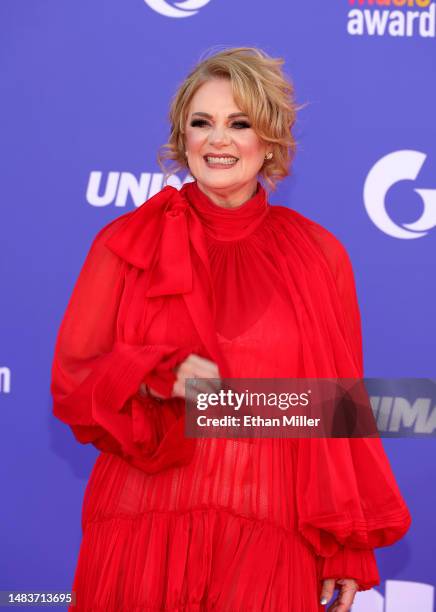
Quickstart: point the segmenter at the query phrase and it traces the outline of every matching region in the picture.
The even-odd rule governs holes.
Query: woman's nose
[[[228,143],[229,141],[229,136],[228,132],[225,127],[221,127],[215,126],[215,128],[211,130],[209,138],[210,143],[213,144],[221,144]]]

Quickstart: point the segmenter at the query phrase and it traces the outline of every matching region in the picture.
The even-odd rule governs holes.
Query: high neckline
[[[238,240],[248,236],[259,226],[269,212],[270,207],[265,189],[258,180],[255,194],[239,206],[234,208],[223,207],[213,202],[198,186],[197,180],[183,185],[180,191],[201,221],[207,236],[222,241]]]

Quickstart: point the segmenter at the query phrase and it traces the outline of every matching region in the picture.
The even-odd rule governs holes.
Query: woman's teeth
[[[206,156],[205,158],[207,162],[207,163],[216,164],[227,165],[231,165],[235,164],[238,160],[237,158],[231,157],[224,157],[226,158],[218,157],[212,157]]]

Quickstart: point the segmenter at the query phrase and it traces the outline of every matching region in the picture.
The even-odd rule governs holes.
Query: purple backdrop
[[[80,516],[83,493],[97,450],[77,444],[68,428],[52,418],[49,390],[52,351],[61,316],[94,234],[108,221],[139,204],[163,186],[155,152],[168,136],[167,109],[173,91],[205,50],[218,46],[258,46],[275,56],[284,57],[300,103],[309,103],[299,116],[296,135],[300,145],[291,175],[270,200],[293,208],[325,225],[343,241],[353,261],[362,314],[367,377],[431,377],[435,374],[436,232],[436,47],[435,2],[315,0],[300,3],[248,1],[190,0],[178,3],[166,0],[104,1],[73,3],[62,0],[2,0],[0,11],[1,188],[3,193],[0,232],[2,244],[1,270],[0,425],[2,495],[0,590],[70,590],[80,541]],[[382,583],[378,589],[359,595],[353,610],[364,612],[404,612],[413,608],[426,612],[433,610],[435,571],[435,437],[383,441],[414,520],[409,534],[395,546],[377,552]]]

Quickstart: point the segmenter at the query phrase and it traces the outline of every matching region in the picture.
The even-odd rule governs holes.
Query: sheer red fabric
[[[380,583],[373,548],[392,544],[406,533],[412,521],[379,439],[189,439],[184,436],[184,399],[171,397],[175,367],[192,352],[217,362],[222,377],[363,377],[360,317],[351,263],[343,246],[330,232],[290,208],[271,206],[260,182],[255,195],[235,210],[216,206],[193,181],[179,190],[167,186],[137,209],[115,219],[98,233],[82,267],[59,330],[54,353],[51,388],[54,415],[70,426],[78,442],[91,443],[101,450],[87,486],[82,513],[83,536],[73,587],[77,594],[77,610],[125,610],[316,611],[324,608],[318,604],[322,578],[356,578],[361,591]],[[143,381],[167,397],[162,403],[139,392]]]

